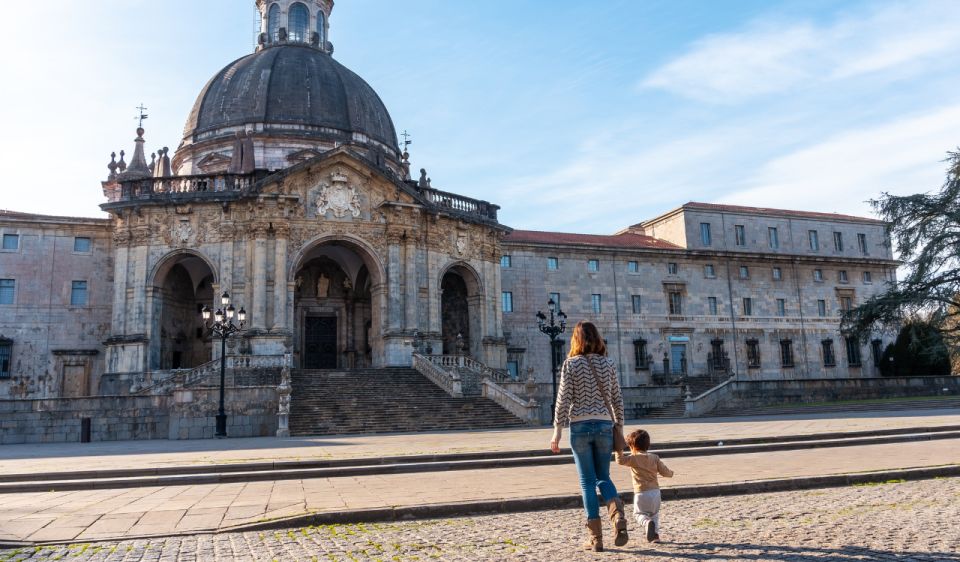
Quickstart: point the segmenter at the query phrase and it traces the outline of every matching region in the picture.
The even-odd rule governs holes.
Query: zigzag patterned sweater
[[[595,419],[606,420],[613,419],[614,423],[623,424],[624,419],[623,400],[614,362],[609,358],[594,354],[569,357],[563,364],[561,370],[554,424],[561,427],[568,427],[571,422]],[[599,389],[591,370],[591,363],[595,368],[601,385]],[[612,419],[606,406],[605,395],[614,408]]]

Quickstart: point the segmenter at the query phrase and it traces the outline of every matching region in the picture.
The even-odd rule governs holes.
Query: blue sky
[[[411,132],[413,168],[426,167],[436,187],[501,204],[501,221],[514,228],[609,233],[692,200],[868,215],[866,200],[884,191],[907,193],[937,189],[943,180],[945,153],[960,144],[960,11],[953,0],[905,1],[803,1],[501,0],[459,3],[448,0],[339,0],[330,23],[336,58],[367,80],[383,98],[399,130]],[[7,50],[0,64],[3,133],[0,137],[1,209],[96,217],[110,151],[132,150],[135,108],[142,100],[151,110],[146,126],[148,149],[178,146],[187,114],[204,83],[225,64],[252,51],[254,20],[253,0],[97,0],[50,0],[8,5]]]

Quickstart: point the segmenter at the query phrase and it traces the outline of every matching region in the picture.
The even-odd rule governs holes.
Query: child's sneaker
[[[648,542],[653,542],[659,538],[658,533],[657,535],[655,525],[653,521],[646,521],[646,538]]]

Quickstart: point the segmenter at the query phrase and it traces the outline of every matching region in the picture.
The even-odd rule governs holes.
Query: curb
[[[581,495],[570,495],[438,504],[306,514],[222,528],[154,535],[127,536],[79,541],[92,543],[133,541],[185,536],[207,535],[235,532],[248,532],[310,526],[408,521],[427,519],[579,508],[581,504]],[[661,489],[663,500],[692,499],[757,494],[883,483],[893,480],[915,481],[939,478],[960,477],[960,464],[871,472],[686,486]],[[79,540],[40,542],[10,541],[0,540],[0,548],[16,548],[75,544]],[[632,502],[633,492],[625,492],[620,495],[626,501]]]
[[[179,475],[92,479],[84,480],[45,480],[0,482],[0,494],[33,493],[41,492],[116,489],[234,483],[243,482],[294,480],[317,478],[334,478],[466,470],[504,469],[527,466],[544,466],[573,463],[573,456],[566,450],[560,454],[539,454],[529,457],[486,457],[473,460],[386,464],[356,464],[333,467],[280,469],[272,471],[209,473],[191,473]],[[727,446],[710,445],[699,448],[654,450],[663,458],[700,457],[739,454],[773,452],[821,448],[830,448],[953,439],[960,439],[960,432],[926,432],[917,434],[860,437],[851,439],[781,442]]]

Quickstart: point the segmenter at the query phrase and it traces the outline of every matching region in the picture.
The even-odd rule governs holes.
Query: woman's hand
[[[562,430],[558,427],[556,427],[552,438],[550,444],[550,450],[554,453],[560,453],[560,448],[559,444],[562,434]]]

